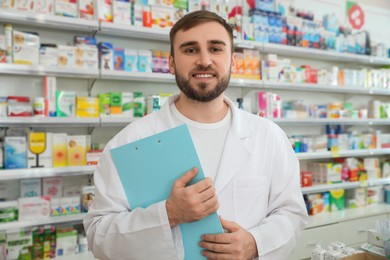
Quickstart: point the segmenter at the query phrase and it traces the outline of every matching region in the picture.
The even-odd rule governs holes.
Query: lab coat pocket
[[[238,178],[234,180],[233,188],[234,206],[235,219],[237,223],[246,229],[252,228],[260,223],[261,219],[265,217],[266,213],[267,205],[267,196],[269,188],[268,183],[269,181],[267,177],[264,176],[260,177],[252,177]]]

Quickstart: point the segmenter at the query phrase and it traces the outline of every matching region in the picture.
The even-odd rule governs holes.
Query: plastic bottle
[[[45,102],[43,97],[36,97],[34,101],[33,106],[34,116],[39,116],[43,117],[45,114]]]
[[[5,41],[6,59],[7,63],[13,63],[13,59],[12,42],[12,25],[10,24],[4,24],[5,34]]]
[[[88,247],[87,238],[84,236],[83,236],[79,238],[79,251],[80,255],[82,253],[86,253],[88,251]]]

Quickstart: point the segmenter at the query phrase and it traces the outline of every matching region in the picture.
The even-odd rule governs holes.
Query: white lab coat
[[[294,248],[298,237],[308,220],[307,214],[299,183],[299,163],[284,132],[270,120],[256,116],[236,108],[230,99],[225,98],[232,109],[232,124],[229,131],[217,176],[214,183],[220,204],[218,214],[228,220],[236,222],[251,233],[256,241],[260,259],[282,260],[287,258]],[[127,126],[108,143],[94,173],[96,192],[95,200],[84,220],[89,247],[98,259],[138,259],[142,260],[161,259],[179,259],[183,257],[182,243],[179,228],[170,229],[164,201],[152,205],[144,209],[140,208],[132,209],[127,200],[109,151],[114,148],[171,128],[175,126],[169,106],[177,97],[171,97],[159,111],[145,117]]]

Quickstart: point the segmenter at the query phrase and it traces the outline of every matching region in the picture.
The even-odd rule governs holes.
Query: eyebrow
[[[190,41],[182,43],[179,47],[179,49],[184,48],[189,46],[193,46],[198,44],[198,42],[196,41]],[[208,44],[220,44],[226,46],[226,43],[224,41],[220,40],[210,40],[209,39]]]

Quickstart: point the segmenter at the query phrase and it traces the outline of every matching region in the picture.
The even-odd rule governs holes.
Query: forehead
[[[212,40],[220,40],[225,42],[228,47],[230,44],[230,38],[228,33],[224,27],[220,24],[216,22],[208,22],[206,23],[200,24],[192,28],[185,31],[183,30],[179,30],[176,35],[174,39],[174,47],[178,47],[184,42],[196,42],[200,44],[202,43],[206,43]]]

